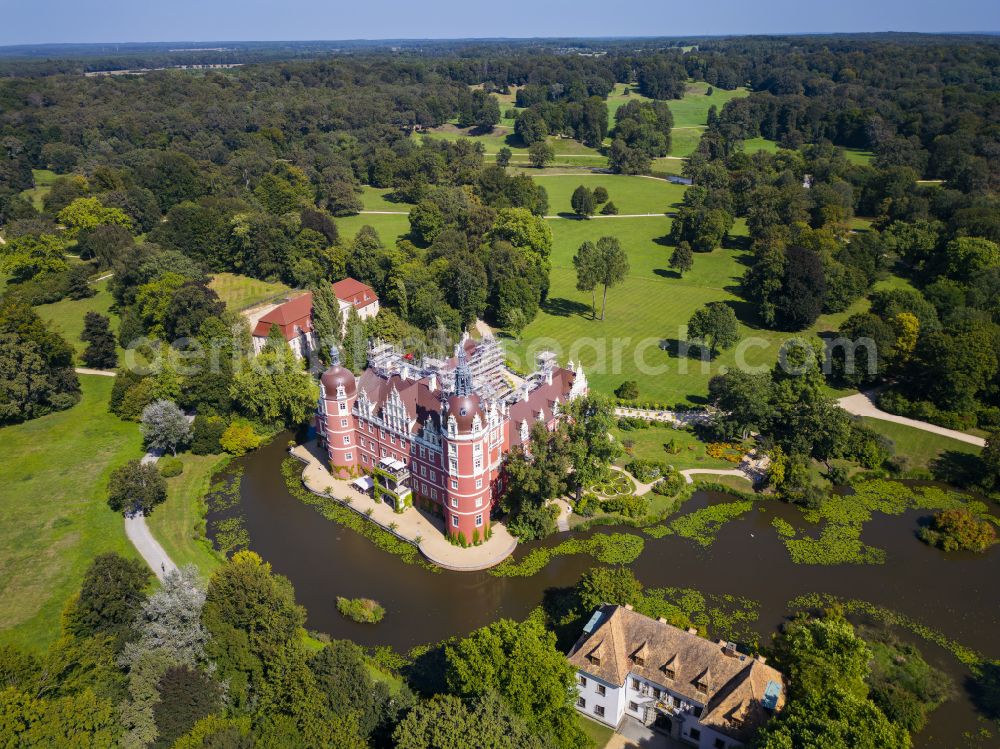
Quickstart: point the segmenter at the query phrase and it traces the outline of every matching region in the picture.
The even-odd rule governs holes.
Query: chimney
[[[624,607],[627,610],[632,611],[634,610],[632,605],[630,604],[625,604]]]
[[[438,390],[437,373],[433,371],[430,376],[428,384],[428,388],[432,391]]]
[[[656,621],[663,624],[667,624],[667,620],[663,617],[658,617]]]
[[[766,664],[767,658],[759,654],[755,656],[755,660],[762,664]]]
[[[697,628],[693,627],[688,627],[687,629],[687,633],[696,635],[699,633],[698,632]]]

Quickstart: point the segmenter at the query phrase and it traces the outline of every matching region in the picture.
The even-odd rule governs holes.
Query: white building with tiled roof
[[[630,606],[603,605],[595,612],[567,659],[577,670],[577,710],[616,729],[628,715],[698,749],[730,749],[743,746],[758,728],[785,705],[783,674],[765,663],[765,659],[740,653],[732,643],[705,639],[692,630],[687,631],[635,612]]]

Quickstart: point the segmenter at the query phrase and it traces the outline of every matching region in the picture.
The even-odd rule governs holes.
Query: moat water
[[[413,646],[462,635],[502,617],[522,618],[541,603],[547,589],[572,586],[596,560],[585,555],[556,557],[539,574],[526,578],[498,578],[485,573],[432,572],[382,551],[364,537],[325,518],[289,494],[279,471],[287,440],[283,437],[232,465],[243,469],[239,504],[226,514],[242,513],[252,548],[294,584],[298,601],[308,610],[308,628],[367,645],[390,645],[403,652]],[[765,638],[787,618],[789,601],[799,595],[821,593],[863,600],[901,613],[992,659],[1000,655],[1000,547],[981,555],[941,553],[915,539],[919,510],[896,516],[877,515],[864,527],[863,542],[886,550],[885,565],[794,565],[770,521],[776,516],[795,522],[798,509],[775,502],[724,525],[710,549],[679,537],[645,538],[645,550],[631,567],[645,587],[688,587],[710,594],[731,594],[759,602],[759,617],[754,628]],[[949,674],[957,686],[957,696],[933,713],[928,726],[914,740],[918,747],[1000,747],[997,725],[978,717],[968,693],[969,672],[945,649],[900,630],[899,636],[916,644],[931,663]],[[359,624],[340,616],[334,603],[337,596],[376,598],[386,609],[385,619],[377,625]],[[699,491],[683,508],[688,511],[727,499],[724,495]],[[573,535],[563,533],[543,542],[521,545],[515,555],[519,558],[538,545],[556,544]],[[993,731],[992,738],[968,739],[983,728]]]

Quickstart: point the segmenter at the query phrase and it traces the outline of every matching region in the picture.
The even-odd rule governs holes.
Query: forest
[[[68,50],[61,59],[11,52],[0,67],[0,428],[70,409],[83,398],[76,365],[117,372],[107,408],[125,422],[141,422],[146,444],[167,452],[240,455],[311,417],[319,389],[278,334],[255,356],[244,317],[221,298],[214,280],[222,274],[270,287],[313,291],[317,329],[343,342],[345,364],[360,373],[371,336],[404,344],[415,353],[446,347],[483,320],[517,346],[545,320],[568,316],[550,292],[558,284],[573,286],[588,300],[576,316],[600,325],[611,294],[641,262],[631,232],[640,215],[617,217],[628,183],[576,187],[567,210],[556,178],[683,180],[677,204],[651,215],[667,232],[646,242],[659,253],[657,275],[680,280],[739,250],[742,273],[727,303],[708,293],[687,329],[710,361],[735,345],[738,330],[804,337],[826,316],[838,322],[804,348],[815,355],[794,377],[770,361],[758,373],[718,372],[694,398],[721,411],[709,438],[734,442],[753,434],[772,460],[769,487],[779,498],[815,509],[848,478],[844,464],[899,477],[906,462],[878,432],[837,407],[830,393],[874,389],[882,410],[985,437],[985,450],[945,478],[988,494],[1000,484],[1000,44],[990,37],[871,35],[622,41],[426,42],[397,47],[240,47],[224,60],[241,66],[222,70],[158,70],[141,75],[85,76],[92,70],[196,64],[202,59],[158,49]],[[0,725],[16,747],[50,745],[84,735],[88,746],[343,746],[460,747],[474,734],[480,746],[587,747],[589,740],[576,721],[561,635],[585,618],[587,585],[598,585],[602,601],[640,602],[635,582],[602,572],[568,595],[574,609],[536,611],[523,622],[500,621],[467,637],[406,655],[371,652],[309,633],[290,584],[250,551],[227,560],[207,581],[186,570],[155,591],[146,568],[120,556],[100,556],[63,612],[58,642],[42,654],[0,647]],[[872,654],[890,646],[861,638],[835,609],[792,622],[770,651],[795,679],[788,710],[760,734],[756,746],[904,747],[942,697],[925,682],[907,692],[872,670]],[[545,499],[581,491],[588,466],[620,454],[608,441],[613,403],[636,400],[640,386],[629,380],[589,402],[599,414],[533,440],[546,466],[522,450],[510,462],[517,485],[502,508],[525,539],[553,532]],[[166,499],[159,472],[134,460],[108,472],[113,511],[151,510]],[[372,320],[341,319],[328,284],[349,275],[376,290],[383,310]],[[68,340],[42,318],[47,305],[91,298],[105,294],[108,309],[86,313],[80,340]],[[705,125],[677,125],[694,82],[712,92],[742,92],[708,108]],[[565,233],[598,224],[602,237],[567,253]],[[944,516],[923,535],[942,548],[958,518]],[[697,132],[691,155],[675,155],[684,130]],[[841,658],[850,672],[830,675],[819,664]],[[525,664],[546,663],[545,676],[533,681]],[[999,713],[994,677],[983,700]],[[126,355],[159,364],[126,368]]]

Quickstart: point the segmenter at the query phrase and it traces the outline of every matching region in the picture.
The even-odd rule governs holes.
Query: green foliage
[[[708,547],[715,541],[715,536],[722,525],[745,514],[753,509],[753,502],[745,500],[741,501],[713,505],[680,517],[670,523],[670,528],[673,533],[682,537],[690,539],[701,546]]]
[[[494,693],[505,707],[533,732],[540,735],[556,747],[584,747],[585,741],[575,721],[572,702],[574,671],[556,645],[555,636],[544,628],[537,616],[520,623],[503,619],[476,631],[464,639],[445,647],[446,679],[450,692],[465,698],[481,698]]]
[[[360,623],[376,623],[382,620],[385,614],[385,610],[376,600],[365,598],[349,598],[338,596],[336,600],[337,609],[342,615]]]
[[[940,511],[934,515],[929,526],[920,529],[919,537],[927,543],[947,551],[965,550],[979,552],[983,552],[996,542],[996,530],[987,520],[979,518],[967,508],[960,507]]]
[[[184,465],[182,459],[172,456],[164,456],[157,461],[157,468],[161,476],[165,478],[173,478],[179,476],[183,473]]]
[[[598,534],[586,539],[573,538],[554,546],[534,549],[520,561],[506,560],[490,570],[490,574],[499,577],[528,577],[538,573],[554,558],[558,556],[578,554],[589,554],[599,561],[611,564],[631,564],[642,552],[645,543],[641,537],[623,533]]]
[[[398,725],[393,737],[394,745],[398,749],[464,749],[471,746],[496,749],[541,749],[544,745],[541,739],[527,728],[525,721],[516,715],[493,694],[470,700],[464,700],[451,695],[441,694],[417,705]]]
[[[124,558],[114,552],[97,556],[86,571],[79,596],[68,613],[66,626],[69,631],[78,637],[88,637],[101,634],[114,638],[119,648],[124,646],[126,640],[132,636],[137,614],[144,599],[144,590],[152,578],[151,572],[142,561]]]
[[[730,306],[721,302],[712,302],[695,312],[688,323],[688,334],[692,339],[707,342],[711,356],[715,356],[720,348],[728,348],[738,341],[738,324],[735,314]]]
[[[152,707],[157,733],[157,741],[153,746],[166,748],[174,746],[174,742],[193,728],[199,721],[216,712],[222,705],[222,688],[208,676],[199,670],[186,665],[169,667],[161,677],[157,686],[159,701]]]
[[[166,484],[155,463],[143,463],[139,460],[132,460],[111,472],[108,483],[108,504],[112,510],[126,514],[133,513],[148,514],[166,499]]]
[[[235,420],[224,430],[219,438],[219,444],[223,450],[233,455],[239,456],[257,448],[262,444],[263,438],[255,432],[253,425],[246,421],[240,420]]]
[[[226,421],[218,416],[207,416],[199,414],[195,417],[192,428],[191,452],[196,455],[206,455],[215,454],[222,450],[221,443],[222,438],[228,428]]]

